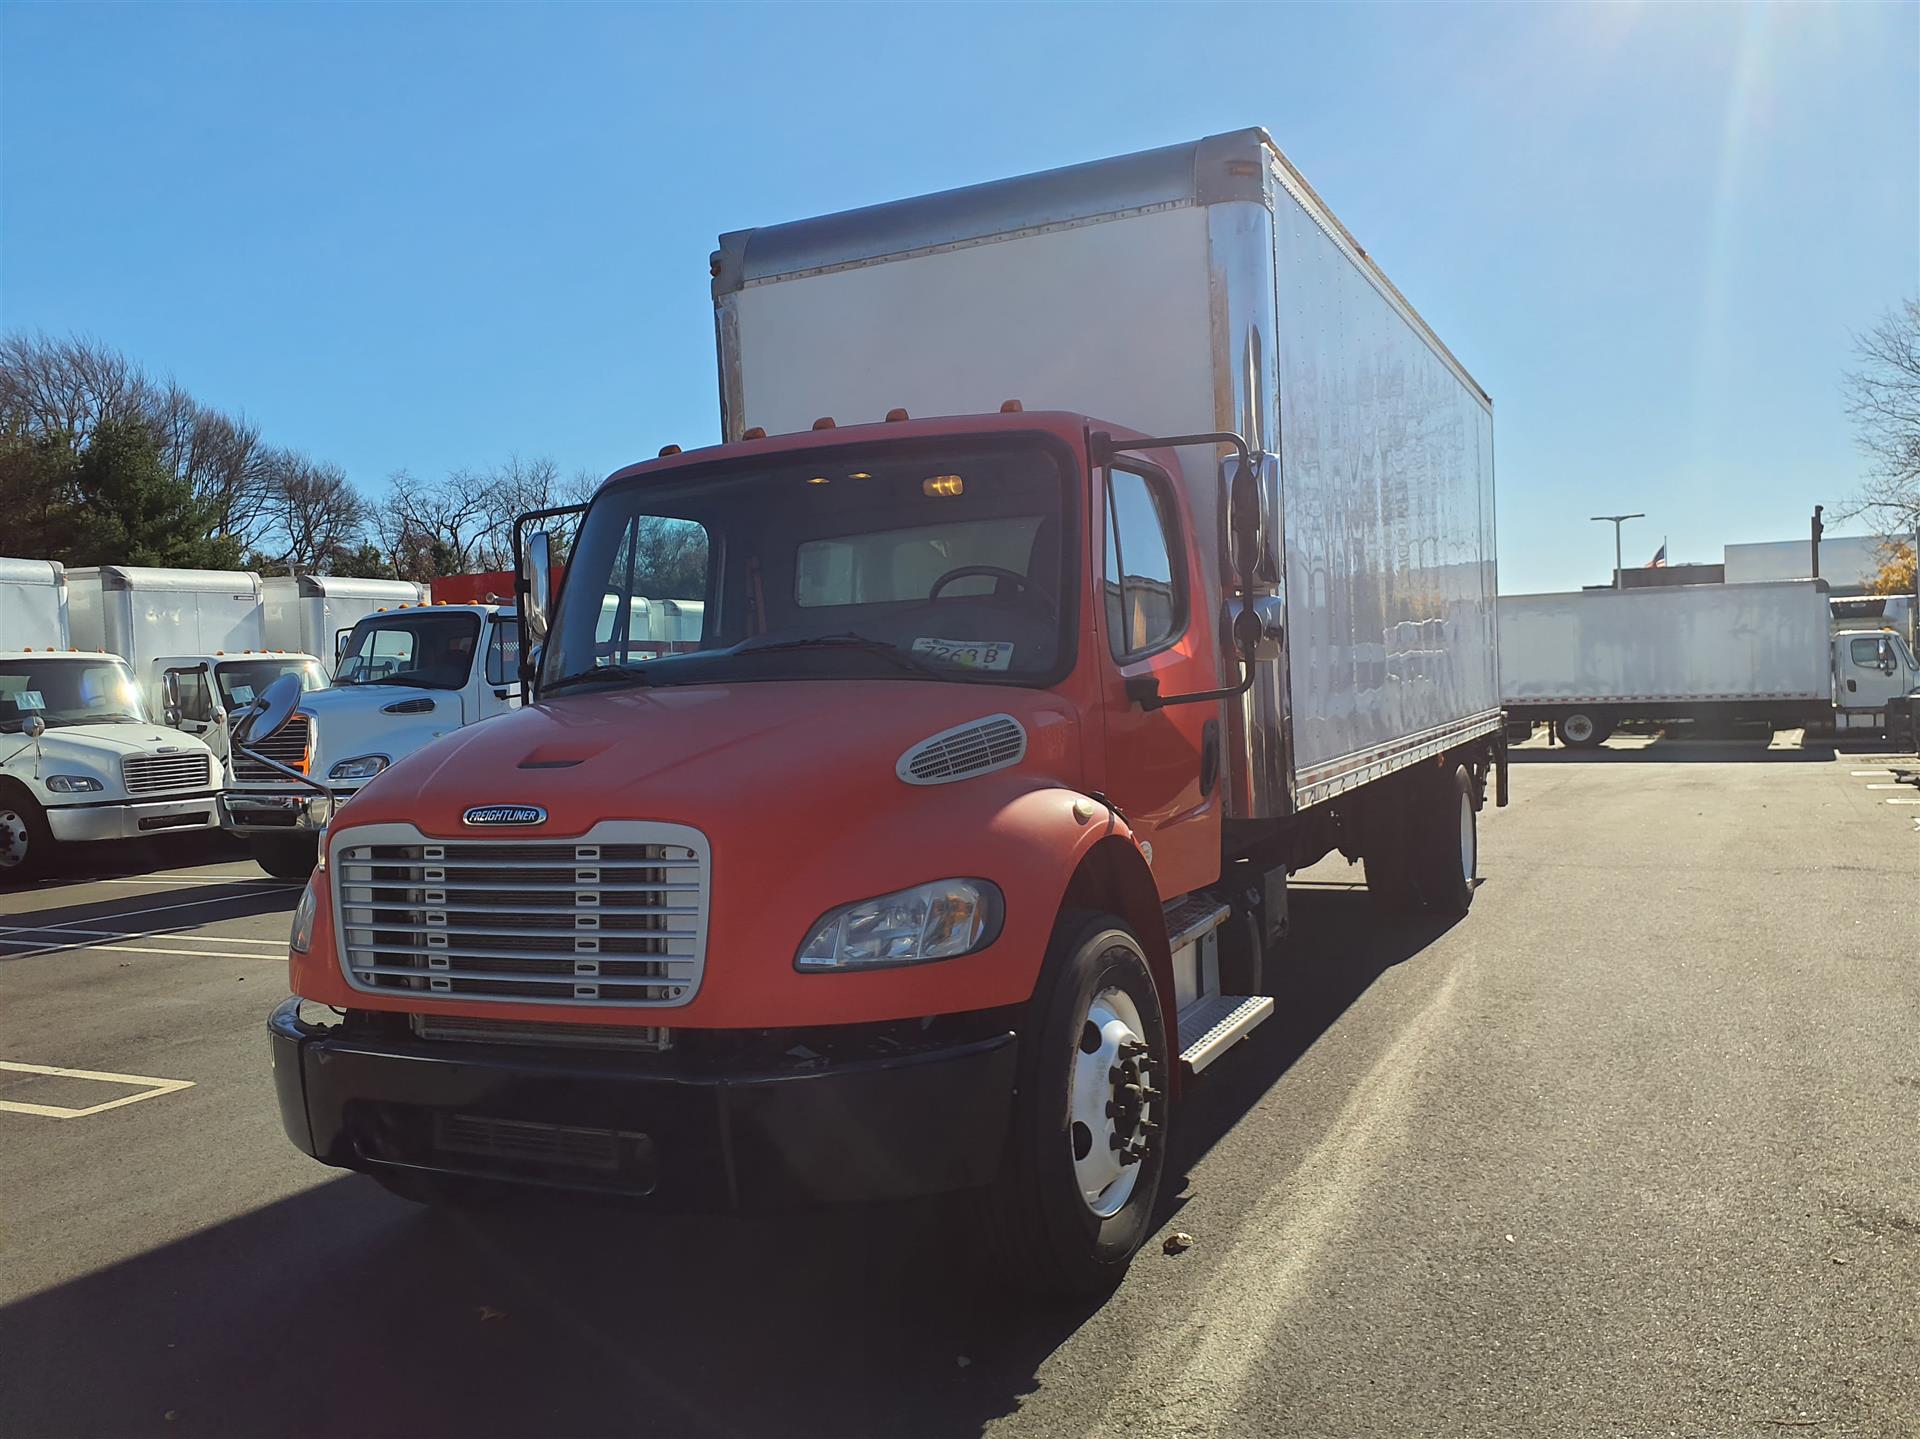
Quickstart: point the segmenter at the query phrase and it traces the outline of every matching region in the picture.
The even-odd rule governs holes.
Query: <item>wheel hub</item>
[[[29,835],[23,818],[16,811],[0,810],[0,868],[13,868],[25,860],[29,844]]]
[[[1153,1082],[1156,1069],[1137,1008],[1123,990],[1111,987],[1094,996],[1083,1021],[1073,1065],[1069,1139],[1076,1176],[1089,1209],[1103,1219],[1119,1211],[1130,1196],[1159,1127],[1155,1117],[1162,1095]]]

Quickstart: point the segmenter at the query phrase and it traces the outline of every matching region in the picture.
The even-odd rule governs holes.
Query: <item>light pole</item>
[[[1615,525],[1616,535],[1616,555],[1615,590],[1624,589],[1621,553],[1621,526],[1627,520],[1645,517],[1644,513],[1589,517],[1596,522],[1610,522]]]

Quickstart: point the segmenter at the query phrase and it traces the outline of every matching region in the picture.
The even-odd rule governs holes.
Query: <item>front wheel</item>
[[[29,882],[42,876],[51,869],[57,844],[42,808],[30,795],[14,790],[0,791],[0,884]]]
[[[317,864],[318,838],[309,834],[263,835],[251,837],[249,843],[253,858],[270,875],[287,880],[305,880]]]
[[[1096,1297],[1113,1291],[1151,1229],[1168,1147],[1170,1051],[1168,1027],[1141,943],[1123,921],[1112,915],[1063,917],[1021,1036],[1018,1091],[1000,1174],[984,1199],[984,1224],[988,1245],[1009,1281],[1023,1289],[1053,1296]]]

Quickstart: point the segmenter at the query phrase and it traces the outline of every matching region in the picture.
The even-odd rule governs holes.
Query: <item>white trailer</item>
[[[712,259],[724,438],[805,430],[819,422],[995,412],[1006,401],[1100,417],[1152,435],[1231,430],[1279,456],[1264,487],[1271,551],[1262,562],[1269,639],[1252,693],[1228,708],[1228,807],[1236,822],[1291,816],[1501,728],[1496,657],[1492,401],[1262,131],[1249,131],[862,210],[725,235]],[[1188,499],[1209,542],[1221,523],[1221,447],[1181,450]],[[1218,614],[1232,581],[1224,563],[1204,574],[1197,600]]]
[[[1827,590],[1818,580],[1501,596],[1498,604],[1503,702],[1517,724],[1552,722],[1565,742],[1577,746],[1600,745],[1620,722],[1721,719],[1802,725],[1833,717]]]
[[[350,633],[361,619],[380,610],[423,603],[429,598],[427,586],[400,580],[351,578],[307,574],[296,576],[269,576],[263,582],[262,597],[266,643],[272,647],[316,655],[329,679],[334,674]]]
[[[64,568],[59,562],[0,557],[0,651],[70,646],[69,597]]]

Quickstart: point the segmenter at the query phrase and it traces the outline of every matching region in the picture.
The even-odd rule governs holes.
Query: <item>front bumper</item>
[[[326,826],[334,811],[358,790],[331,790],[326,796],[312,790],[289,790],[282,791],[226,791],[220,797],[220,812],[218,822],[223,829],[236,834],[299,833],[317,833]]]
[[[624,1062],[628,1055],[537,1051],[487,1044],[344,1036],[303,1023],[296,999],[275,1010],[267,1026],[283,1127],[299,1149],[329,1164],[356,1170],[411,1169],[642,1198],[670,1209],[758,1210],[822,1203],[903,1198],[984,1186],[997,1172],[1011,1109],[1016,1043],[1011,1032],[880,1059],[836,1062],[802,1072],[667,1073]]]
[[[149,800],[49,805],[44,808],[49,829],[56,840],[67,843],[133,838],[169,830],[197,830],[217,827],[220,822],[216,806],[218,797],[213,790]]]

